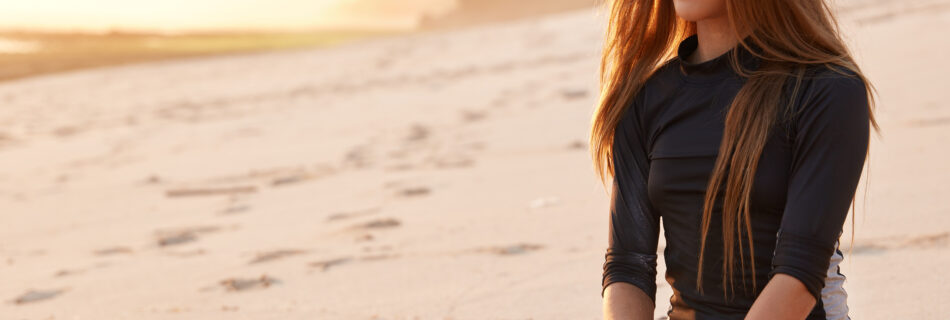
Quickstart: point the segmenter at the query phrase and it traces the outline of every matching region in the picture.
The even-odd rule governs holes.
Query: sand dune
[[[593,8],[531,20],[381,39],[320,50],[301,50],[167,61],[43,76],[0,84],[0,281],[0,319],[236,319],[598,319],[601,311],[600,280],[606,236],[608,196],[594,178],[586,148],[586,134],[596,94],[596,72],[603,18]],[[950,261],[950,206],[943,199],[950,174],[944,144],[950,136],[950,99],[943,76],[950,68],[941,53],[950,46],[940,27],[950,25],[945,1],[841,1],[843,24],[860,61],[881,93],[879,118],[886,137],[873,142],[868,206],[859,206],[855,247],[842,266],[854,319],[939,319],[950,312],[945,302],[950,293],[945,270]],[[670,289],[660,277],[657,316],[663,315]]]

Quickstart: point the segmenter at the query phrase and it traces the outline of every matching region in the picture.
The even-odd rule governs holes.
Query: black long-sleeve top
[[[702,206],[707,183],[719,150],[727,108],[745,81],[730,66],[729,54],[736,53],[745,68],[755,69],[761,61],[743,47],[737,46],[716,58],[698,64],[684,60],[697,48],[697,36],[693,35],[679,43],[677,56],[663,64],[647,81],[626,110],[616,129],[613,147],[614,176],[610,207],[609,242],[603,267],[602,292],[612,282],[627,282],[640,288],[655,301],[657,244],[661,217],[666,240],[664,255],[667,271],[665,277],[673,289],[670,318],[721,319],[742,319],[770,278],[777,273],[784,273],[801,281],[818,302],[808,319],[823,319],[821,293],[827,272],[862,171],[868,146],[869,128],[868,101],[864,84],[853,72],[837,66],[809,66],[789,114],[781,113],[766,143],[754,179],[750,202],[757,289],[753,293],[751,271],[735,270],[735,298],[727,300],[722,291],[722,270],[721,191],[714,207],[704,263],[704,296],[695,287],[700,246]],[[743,280],[750,289],[742,290]],[[748,242],[744,236],[735,240]]]

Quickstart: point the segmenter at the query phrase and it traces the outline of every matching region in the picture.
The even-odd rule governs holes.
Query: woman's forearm
[[[793,320],[798,320],[805,319],[809,313],[814,307],[816,302],[815,298],[809,293],[803,283],[794,277],[781,273],[777,273],[771,279],[755,301],[745,319],[750,320],[766,319]]]
[[[624,282],[613,282],[604,290],[604,296],[603,311],[605,320],[625,319],[644,320],[648,320],[653,318],[654,304],[649,296],[639,288],[631,284]]]

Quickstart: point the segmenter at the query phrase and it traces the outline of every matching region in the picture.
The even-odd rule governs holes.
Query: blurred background
[[[0,319],[556,319],[601,319],[601,271],[607,240],[609,193],[595,178],[587,148],[588,127],[597,97],[597,70],[607,12],[600,0],[170,0],[166,1],[114,0],[1,0],[0,5]],[[950,207],[945,200],[950,169],[945,153],[950,130],[947,50],[950,46],[950,0],[831,0],[855,57],[879,92],[877,115],[883,133],[872,142],[870,165],[859,188],[854,234],[848,221],[841,245],[853,319],[944,319],[949,312]],[[663,319],[671,291],[659,276],[656,319]]]

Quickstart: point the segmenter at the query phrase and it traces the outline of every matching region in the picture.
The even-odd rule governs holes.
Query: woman
[[[848,319],[844,278],[837,266],[842,256],[837,244],[868,154],[870,127],[879,130],[872,111],[872,87],[861,72],[838,34],[838,24],[824,0],[611,0],[609,28],[601,67],[602,93],[591,127],[591,150],[597,172],[605,182],[605,171],[613,177],[609,238],[603,272],[604,316],[608,319],[652,319],[655,302],[656,253],[661,216],[666,242],[664,253],[667,280],[673,290],[667,315],[671,319]]]

